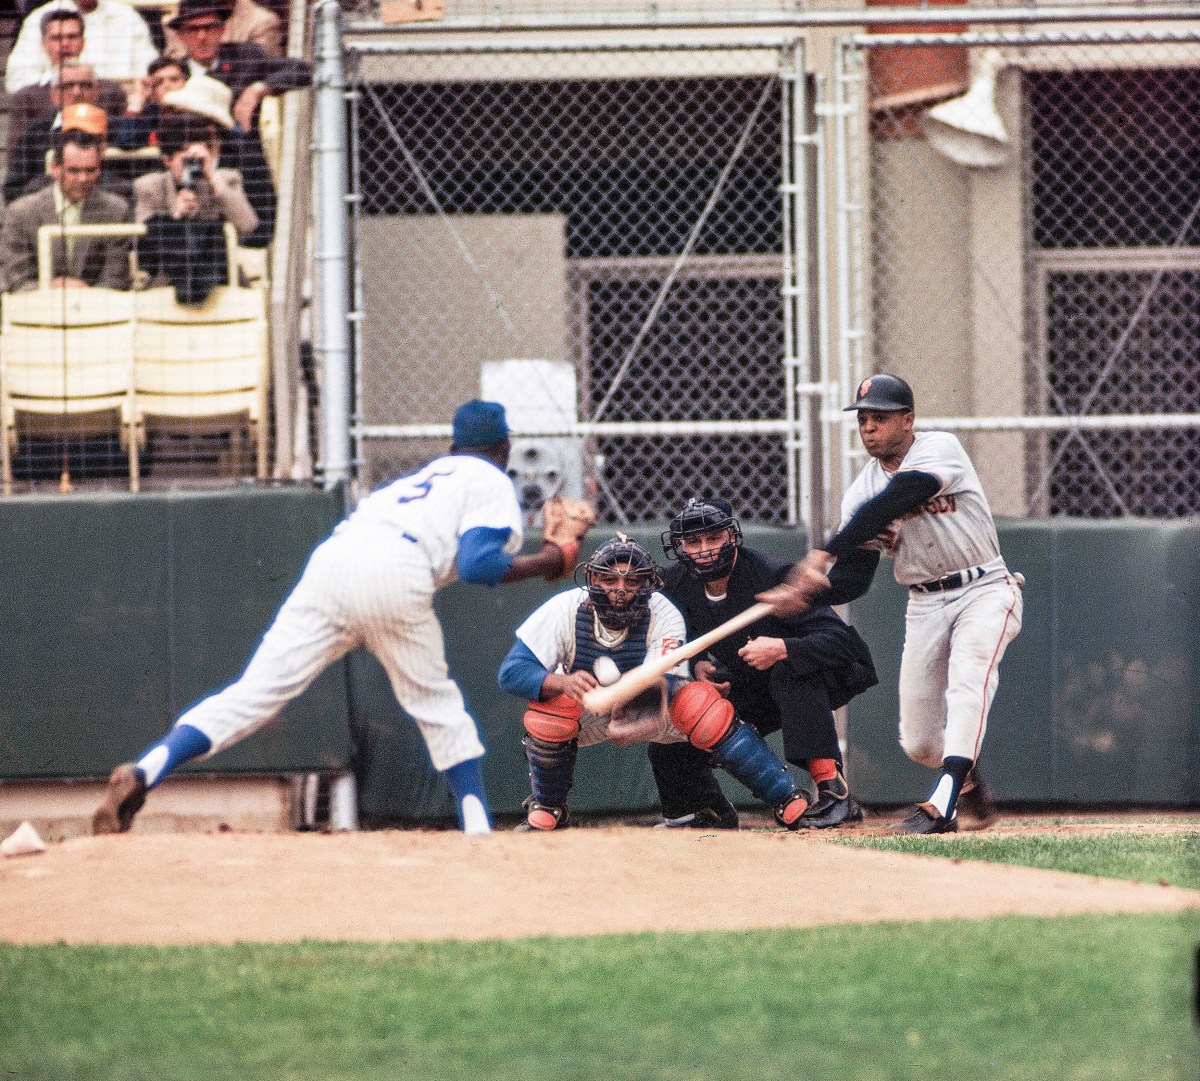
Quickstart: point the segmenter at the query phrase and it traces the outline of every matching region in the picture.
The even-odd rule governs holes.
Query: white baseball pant
[[[441,628],[433,609],[434,585],[431,569],[416,544],[400,538],[396,532],[375,526],[343,527],[313,552],[298,584],[289,595],[239,680],[189,709],[179,720],[202,731],[213,741],[210,756],[269,723],[323,671],[358,646],[365,646],[382,664],[396,698],[417,723],[435,769],[441,771],[485,753],[474,722],[466,710],[460,690],[449,677]]]
[[[943,593],[910,593],[899,681],[900,714],[899,735],[901,746],[909,758],[933,768],[940,768],[946,756],[977,760],[986,730],[988,714],[997,689],[1000,661],[1009,643],[1015,638],[1021,626],[1023,603],[1021,591],[1011,574],[1001,569],[963,588]]]

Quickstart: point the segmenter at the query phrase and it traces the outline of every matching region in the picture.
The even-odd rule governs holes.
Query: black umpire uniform
[[[833,711],[878,682],[870,652],[858,633],[827,606],[817,606],[793,617],[766,616],[712,646],[709,657],[724,671],[716,679],[730,682],[729,697],[739,717],[764,735],[781,730],[785,759],[803,768],[810,759],[834,759],[841,768],[842,760]],[[715,601],[706,595],[705,584],[682,561],[665,568],[663,593],[684,613],[689,639],[697,638],[756,603],[756,595],[784,580],[793,565],[739,543],[724,598]],[[650,745],[649,756],[666,817],[681,816],[716,803],[711,767],[704,778],[704,753],[687,743]],[[765,670],[755,669],[738,655],[750,638],[775,637],[784,641],[788,657]],[[727,814],[719,805],[713,808],[721,818]]]
[[[844,622],[829,606],[820,606],[784,620],[771,614],[722,640],[710,649],[711,657],[729,673],[730,698],[739,716],[765,735],[781,730],[786,760],[799,766],[814,758],[842,759],[832,712],[878,682],[869,650],[855,629]],[[725,598],[715,602],[706,597],[704,584],[678,563],[665,569],[663,591],[684,614],[690,638],[697,638],[756,603],[756,595],[784,580],[792,565],[743,545],[731,573]],[[754,669],[738,653],[750,638],[779,637],[786,645],[788,658],[764,670]]]

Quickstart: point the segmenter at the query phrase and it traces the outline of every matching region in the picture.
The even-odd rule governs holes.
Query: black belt
[[[953,573],[939,579],[912,585],[909,589],[923,593],[934,593],[958,589],[973,581],[982,578],[987,571],[982,567],[973,567],[966,570]]]

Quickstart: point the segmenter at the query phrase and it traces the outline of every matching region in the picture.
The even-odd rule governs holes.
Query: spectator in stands
[[[158,128],[158,144],[165,168],[135,180],[135,219],[146,224],[149,231],[138,242],[139,266],[152,275],[151,285],[172,284],[181,303],[201,303],[215,286],[228,283],[224,222],[232,223],[240,237],[253,233],[258,219],[244,192],[241,178],[236,170],[218,165],[221,143],[217,122],[192,112],[180,112],[165,110]]]
[[[128,102],[123,114],[111,127],[111,144],[125,150],[133,150],[156,145],[154,134],[158,124],[164,95],[182,89],[188,78],[186,62],[178,58],[161,56],[152,61],[145,76],[128,95]]]
[[[225,43],[250,43],[260,46],[270,57],[282,57],[284,53],[284,26],[282,18],[274,11],[253,0],[233,0],[231,17],[227,23],[221,41]],[[172,56],[185,56],[186,52],[176,32],[168,27],[165,31],[166,47],[164,51]]]
[[[44,81],[24,87],[11,96],[8,108],[8,155],[10,159],[16,151],[21,134],[31,125],[50,120],[60,111],[51,92],[54,76],[62,64],[83,63],[79,58],[84,45],[84,23],[76,10],[52,7],[42,17],[42,47],[51,65]],[[127,107],[125,93],[120,83],[114,80],[98,79],[99,95],[96,102],[113,119],[121,116]],[[81,78],[78,73],[73,77],[77,80]]]
[[[270,170],[257,135],[244,132],[233,123],[231,112],[232,90],[224,83],[204,75],[195,75],[181,88],[164,94],[161,108],[163,113],[178,111],[194,113],[214,121],[219,125],[221,140],[221,164],[237,170],[241,177],[245,193],[258,218],[258,224],[252,233],[242,237],[243,247],[261,248],[269,245],[273,237],[276,208],[276,194]]]
[[[98,188],[103,151],[96,136],[84,131],[68,130],[59,132],[52,143],[51,186],[15,201],[7,209],[0,235],[0,286],[6,292],[35,288],[38,283],[38,229],[45,224],[109,224],[129,221],[130,205],[118,196]],[[51,246],[51,277],[54,285],[69,287],[102,286],[117,289],[130,288],[130,237],[66,238],[56,239]]]
[[[100,84],[90,67],[76,61],[61,64],[55,73],[55,80],[49,90],[54,113],[28,124],[12,149],[3,186],[4,199],[6,204],[46,183],[47,156],[54,133],[63,127],[64,116],[69,110],[76,122],[74,126],[107,140],[107,114],[99,106]]]
[[[270,56],[259,46],[248,42],[222,43],[223,37],[233,9],[232,0],[181,0],[178,13],[164,25],[177,33],[187,56],[191,75],[206,74],[224,82],[232,91],[234,99],[232,114],[236,124],[245,132],[254,133],[259,106],[265,97],[312,85],[311,67],[302,59]]]
[[[35,10],[24,21],[7,62],[4,87],[11,94],[24,87],[45,81],[54,67],[43,48],[41,26],[47,12],[53,8],[79,11],[83,18],[85,31],[83,48],[80,58],[91,65],[99,77],[123,82],[139,79],[156,53],[147,24],[137,10],[124,0],[52,0],[49,4]]]

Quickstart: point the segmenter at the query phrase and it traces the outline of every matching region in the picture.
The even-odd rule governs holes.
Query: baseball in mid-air
[[[620,672],[615,662],[611,657],[603,655],[597,658],[593,666],[593,672],[600,686],[610,686],[620,678]]]

